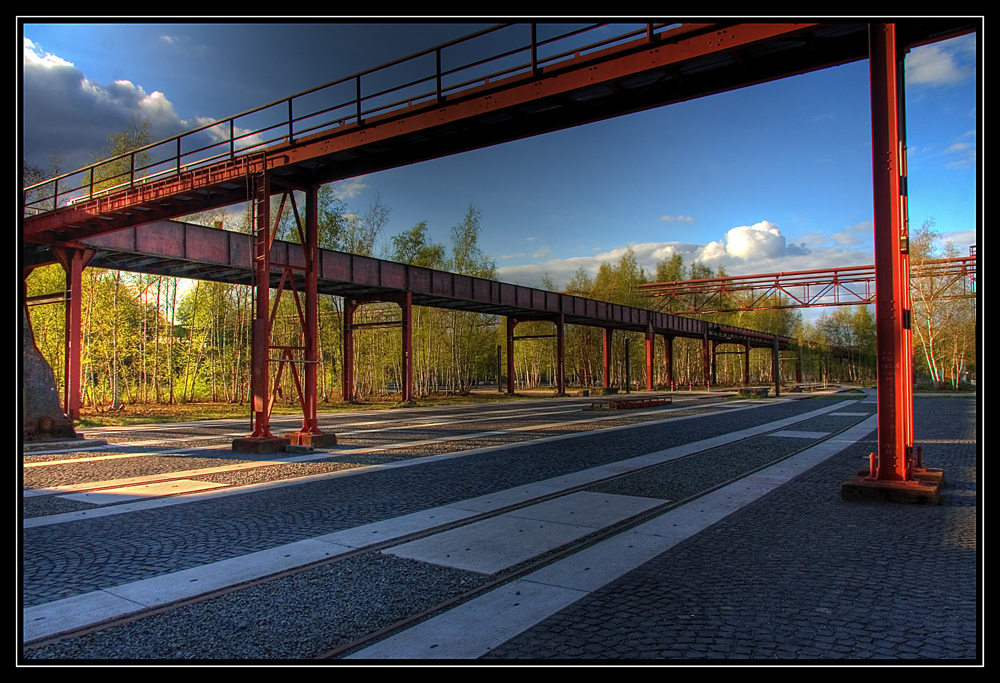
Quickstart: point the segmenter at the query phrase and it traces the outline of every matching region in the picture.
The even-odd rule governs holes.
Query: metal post
[[[71,249],[64,252],[63,266],[66,272],[66,281],[68,297],[65,310],[65,364],[64,385],[65,389],[64,410],[70,420],[79,419],[81,404],[81,337],[82,315],[82,271],[85,266],[83,250]]]
[[[655,337],[653,331],[648,329],[645,336],[646,364],[646,391],[653,391],[654,347]]]
[[[401,308],[402,374],[402,402],[407,403],[413,400],[412,324],[412,292],[406,291],[399,298],[399,304]]]
[[[772,374],[775,391],[775,397],[780,397],[780,371],[779,348],[779,340],[778,335],[774,335],[772,351]]]
[[[665,349],[665,380],[667,387],[673,390],[674,381],[673,378],[673,336],[664,335]]]
[[[878,402],[878,468],[870,477],[885,481],[905,481],[907,477],[907,462],[913,439],[912,408],[912,354],[907,211],[905,188],[906,175],[905,138],[903,119],[903,54],[896,44],[895,24],[873,24],[869,27],[871,88],[876,309]]]
[[[710,388],[711,384],[711,378],[710,357],[708,336],[706,331],[702,340],[702,354],[703,376],[704,381],[707,388]]]
[[[507,393],[511,395],[515,394],[514,348],[514,329],[517,323],[516,319],[508,316],[506,320],[507,330]]]
[[[353,317],[358,305],[357,301],[345,298],[343,316],[343,358],[342,381],[342,397],[345,402],[350,402],[354,400],[354,368]]]
[[[750,383],[749,368],[749,363],[750,343],[748,342],[744,344],[744,349],[743,358],[744,362],[743,385],[747,387]]]
[[[610,388],[611,384],[611,365],[613,328],[604,328],[603,343],[602,349],[603,351],[603,384],[604,388]]]
[[[630,340],[626,335],[625,342],[625,389],[626,393],[630,393],[631,376],[630,371]]]
[[[317,409],[318,400],[317,379],[317,365],[319,360],[318,343],[318,187],[309,188],[306,199],[306,228],[305,232],[306,242],[303,246],[306,264],[305,311],[305,328],[303,332],[305,350],[304,354],[305,366],[305,394],[303,402],[304,410],[302,432],[312,435],[322,433],[318,426]]]
[[[559,314],[555,320],[557,340],[557,367],[556,371],[557,377],[557,394],[561,396],[565,394],[566,387],[565,384],[565,333],[564,335],[565,320],[563,314]]]
[[[268,360],[270,329],[269,301],[270,249],[270,186],[269,177],[267,172],[256,181],[254,204],[256,225],[254,262],[256,306],[255,317],[252,323],[252,375],[253,407],[254,417],[252,438],[267,438],[273,436],[269,429],[270,395],[268,383]]]

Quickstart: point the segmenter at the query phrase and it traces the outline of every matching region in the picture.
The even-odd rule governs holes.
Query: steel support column
[[[253,430],[249,438],[274,438],[269,427],[270,399],[269,378],[270,298],[270,177],[265,173],[256,178],[253,201],[255,222],[254,258],[255,282],[255,316],[252,322],[251,375],[253,417]]]
[[[355,299],[345,298],[343,304],[343,350],[342,373],[342,399],[346,402],[354,401],[354,367],[355,363],[354,352],[354,329],[353,325],[354,315],[359,304]]]
[[[603,388],[610,388],[611,384],[612,347],[613,332],[613,328],[604,328],[602,348],[603,358]]]
[[[654,355],[655,335],[651,329],[646,331],[645,335],[646,365],[646,391],[653,391],[653,381]]]
[[[557,366],[556,370],[557,388],[557,395],[562,396],[566,394],[565,371],[565,316],[559,313],[552,321],[556,327],[557,351]]]
[[[333,446],[336,442],[335,435],[323,433],[318,424],[318,396],[317,373],[319,365],[318,290],[319,253],[318,244],[318,185],[306,189],[305,220],[304,233],[302,237],[302,246],[305,265],[304,273],[305,285],[305,310],[302,316],[302,324],[304,372],[304,391],[301,397],[303,412],[302,429],[298,432],[290,435],[293,443],[302,446]]]
[[[412,342],[412,292],[406,291],[397,298],[401,309],[401,365],[401,402],[406,403],[413,401],[413,365]]]
[[[665,382],[667,387],[672,391],[674,387],[673,372],[673,343],[674,337],[669,335],[664,335],[665,357]]]
[[[65,317],[64,411],[70,420],[79,419],[81,404],[81,351],[82,307],[82,272],[93,255],[93,250],[58,247],[53,247],[54,254],[65,270],[67,298],[65,310]]]
[[[744,344],[743,361],[744,368],[743,377],[743,385],[747,387],[750,383],[749,366],[750,343],[748,342]]]
[[[506,319],[507,341],[506,347],[507,355],[507,393],[511,395],[515,394],[515,376],[514,353],[514,329],[517,324],[517,320],[509,316]]]
[[[775,397],[780,397],[780,382],[781,384],[780,374],[779,339],[777,335],[774,335],[772,350],[772,381],[774,385]]]
[[[873,24],[869,27],[872,125],[874,228],[876,279],[876,308],[878,403],[878,465],[870,477],[883,481],[904,481],[909,478],[908,463],[913,443],[912,400],[912,354],[906,183],[906,159],[903,84],[903,51],[897,46],[895,24]]]
[[[709,340],[706,332],[702,339],[702,356],[703,378],[706,388],[710,388],[712,383],[712,377]]]

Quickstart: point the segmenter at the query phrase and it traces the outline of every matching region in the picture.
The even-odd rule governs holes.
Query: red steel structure
[[[506,317],[508,329],[507,359],[512,364],[514,340],[540,336],[556,338],[559,394],[565,391],[564,329],[566,324],[601,327],[609,344],[614,330],[646,333],[647,389],[652,390],[653,360],[656,334],[665,337],[668,385],[671,381],[670,363],[673,338],[683,337],[702,340],[706,382],[714,383],[709,360],[710,347],[732,344],[775,351],[789,348],[791,340],[782,336],[575,296],[324,249],[303,247],[311,242],[309,209],[299,243],[274,239],[274,220],[261,237],[174,221],[159,221],[79,240],[91,267],[169,275],[239,284],[259,284],[261,248],[266,239],[269,289],[276,290],[274,305],[256,303],[266,334],[271,330],[278,300],[285,295],[294,297],[301,327],[305,332],[318,330],[307,310],[315,310],[310,291],[344,298],[343,329],[344,350],[343,397],[350,402],[354,397],[354,331],[371,328],[394,326],[402,327],[402,402],[412,397],[411,333],[412,305],[467,311]],[[256,327],[253,332],[256,343],[266,346],[268,365],[278,363],[276,380],[269,388],[267,376],[254,376],[254,434],[236,444],[243,449],[287,438],[299,445],[315,445],[334,436],[322,434],[315,424],[314,381],[310,376],[318,360],[310,332],[299,346],[276,346]],[[303,428],[297,433],[276,438],[269,430],[270,408],[281,373],[292,373],[303,409]],[[58,261],[58,250],[41,244],[26,248],[26,261],[33,267]],[[532,321],[553,322],[554,335],[513,336],[517,323]],[[67,377],[66,410],[78,412],[79,373]],[[372,312],[367,321],[355,323],[355,315],[362,305],[388,303]],[[604,387],[611,386],[611,352],[605,356]],[[282,197],[281,203],[299,218],[294,196]],[[513,369],[508,365],[508,392],[513,393]],[[69,288],[70,299],[78,287],[79,272]],[[37,303],[50,303],[64,298],[42,297]],[[303,366],[304,388],[297,367]],[[78,356],[68,363],[78,367]],[[299,292],[305,288],[305,306]],[[401,310],[398,321],[392,308]]]
[[[907,480],[908,455],[912,442],[912,387],[908,386],[909,301],[901,60],[907,48],[979,30],[979,19],[950,18],[878,23],[766,23],[720,22],[653,24],[618,32],[596,25],[541,39],[538,24],[496,26],[371,70],[362,72],[57,178],[23,188],[22,241],[85,251],[79,239],[252,199],[256,213],[257,314],[253,345],[255,408],[265,415],[269,337],[270,265],[270,195],[297,188],[313,195],[321,184],[867,58],[870,62],[876,247],[876,289],[880,363],[878,480]],[[444,52],[464,50],[471,42],[509,29],[527,32],[510,49],[445,70]],[[412,79],[372,93],[364,89],[391,67],[416,64],[418,60],[433,60],[433,67]],[[253,439],[270,439],[266,424],[256,424]],[[144,166],[140,160],[151,154],[161,160]],[[525,58],[514,66],[506,66],[515,55]],[[310,334],[307,311],[303,316],[305,334]],[[483,75],[492,64],[498,70]]]
[[[874,265],[698,279],[645,284],[638,287],[648,295],[658,299],[654,310],[672,309],[682,314],[701,314],[761,310],[872,304],[876,302],[875,290],[876,270]],[[944,289],[962,281],[967,287],[960,296],[975,296],[976,272],[976,256],[927,260],[912,269],[912,278],[929,277],[944,279],[939,288]]]

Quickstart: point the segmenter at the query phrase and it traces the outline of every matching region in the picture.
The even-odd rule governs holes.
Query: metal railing
[[[171,177],[202,167],[231,160],[280,142],[293,142],[304,136],[332,131],[350,124],[364,125],[365,120],[430,102],[443,102],[448,96],[518,74],[534,73],[546,66],[645,36],[650,42],[677,23],[644,25],[592,24],[566,30],[546,39],[538,39],[538,28],[562,28],[562,24],[498,24],[393,61],[330,82],[119,155],[23,188],[23,215],[37,215]],[[447,69],[442,64],[446,53],[471,51],[500,37],[513,43],[498,52],[494,46],[486,57],[469,60]],[[397,66],[419,71],[416,76],[408,75],[402,80],[385,82]],[[518,29],[530,32],[527,39],[509,36]],[[420,68],[419,61],[433,58],[433,69]]]

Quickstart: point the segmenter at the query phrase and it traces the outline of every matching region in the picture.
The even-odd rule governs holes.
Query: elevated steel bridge
[[[753,22],[651,23],[628,31],[597,25],[540,41],[536,24],[500,25],[217,122],[133,152],[24,189],[21,240],[49,245],[59,251],[71,282],[79,282],[84,238],[245,201],[252,202],[255,216],[254,261],[257,309],[253,337],[255,427],[250,439],[269,440],[268,361],[270,335],[270,251],[275,228],[270,222],[271,195],[307,192],[301,227],[305,300],[303,320],[306,385],[302,435],[315,434],[315,298],[317,294],[316,191],[321,184],[868,58],[870,64],[879,382],[879,464],[868,478],[882,485],[914,485],[910,313],[903,57],[912,47],[979,30],[979,18],[906,19],[893,22]],[[512,36],[505,47],[454,67],[443,66],[451,55],[505,32]],[[406,64],[417,69],[400,82],[386,82],[390,69]]]

